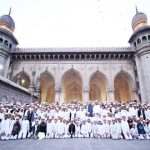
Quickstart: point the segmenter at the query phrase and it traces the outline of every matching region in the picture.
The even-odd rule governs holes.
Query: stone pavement
[[[1,141],[0,142],[0,150],[150,150],[150,140],[133,140],[129,141],[123,140],[119,140],[101,139],[90,139],[86,138],[88,139],[53,139],[35,140],[31,139],[19,140]]]

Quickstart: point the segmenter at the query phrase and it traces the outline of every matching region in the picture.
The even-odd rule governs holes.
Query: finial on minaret
[[[9,15],[10,17],[11,14],[11,8],[10,6]]]
[[[138,14],[138,9],[136,4],[136,14]]]

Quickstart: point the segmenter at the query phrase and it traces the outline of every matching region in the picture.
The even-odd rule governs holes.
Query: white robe
[[[104,132],[103,128],[103,124],[99,125],[101,124],[98,124],[98,128],[97,133],[98,136],[103,138]]]
[[[59,138],[63,138],[65,133],[65,124],[62,122],[58,122],[57,130],[57,134]]]
[[[75,137],[80,138],[81,136],[81,129],[79,123],[77,126],[76,124],[75,130],[76,128],[75,133]]]
[[[100,105],[94,105],[93,109],[93,113],[96,114],[96,113],[100,113],[101,109],[100,110]]]
[[[88,129],[87,124],[82,124],[81,127],[81,136],[84,137],[88,137]]]
[[[64,124],[65,128],[65,131],[64,138],[68,138],[69,136],[69,124]]]
[[[115,123],[116,124],[111,124],[111,133],[112,139],[118,139],[117,130],[117,124]]]
[[[49,138],[53,138],[54,136],[54,123],[52,122],[48,123],[47,124],[47,133],[46,137]]]
[[[121,125],[122,131],[124,135],[125,139],[128,139],[126,140],[131,139],[132,139],[131,134],[130,136],[130,131],[128,122],[123,120],[122,119]]]
[[[103,125],[103,131],[105,139],[107,137],[105,136],[110,137],[110,131],[111,129],[109,124],[105,123]]]
[[[93,137],[95,137],[96,139],[98,130],[98,125],[97,124],[93,124],[92,127]]]
[[[22,120],[21,125],[21,130],[19,134],[19,137],[17,138],[24,138],[22,139],[26,138],[27,134],[28,133],[30,128],[29,125],[29,121],[27,120]]]
[[[130,129],[130,133],[132,137],[133,138],[137,138],[138,137],[138,133],[137,128],[132,128]]]
[[[3,137],[2,135],[1,138],[3,140],[9,140],[11,132],[10,123],[10,119],[5,119],[7,120],[2,120],[1,125],[1,133],[4,133]]]

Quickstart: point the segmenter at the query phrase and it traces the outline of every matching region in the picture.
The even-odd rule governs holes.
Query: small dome
[[[147,20],[148,22],[147,18],[146,14],[145,14],[142,12],[137,12],[135,16],[133,17],[132,22],[132,28],[134,31],[139,28],[144,26],[147,25]]]
[[[13,32],[15,29],[15,23],[11,16],[9,15],[4,15],[0,17],[0,28],[3,28],[11,32]]]

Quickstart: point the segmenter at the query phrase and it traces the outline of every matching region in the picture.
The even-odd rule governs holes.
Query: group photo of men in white
[[[106,138],[116,140],[122,139],[129,140],[139,139],[142,140],[146,139],[150,139],[150,104],[142,104],[136,101],[129,101],[125,103],[114,102],[108,103],[109,102],[90,101],[86,103],[77,102],[75,99],[71,104],[52,104],[46,103],[40,104],[36,102],[29,104],[10,104],[8,103],[4,104],[0,104],[0,140],[10,140],[31,138],[32,139],[45,139],[76,138],[95,138],[104,139]]]

